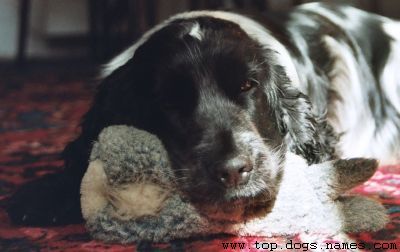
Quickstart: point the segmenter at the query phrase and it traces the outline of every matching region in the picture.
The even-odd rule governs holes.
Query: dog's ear
[[[124,124],[133,125],[138,128],[144,128],[150,131],[153,130],[152,126],[157,124],[152,122],[156,119],[157,114],[155,103],[152,99],[156,99],[151,95],[152,79],[146,77],[146,73],[134,59],[131,59],[123,65],[119,67],[103,79],[97,88],[96,96],[90,109],[83,118],[82,123],[82,127],[83,133],[89,133],[96,136],[99,134],[101,129],[110,125],[119,124]]]
[[[314,115],[312,105],[309,98],[299,90],[293,86],[282,68],[278,67],[275,71],[274,83],[276,91],[275,96],[277,106],[275,112],[280,130],[285,136],[286,143],[291,151],[302,156],[307,160],[309,164],[316,163],[329,160],[335,157],[335,145],[337,141],[337,137],[332,128],[327,122],[324,115]]]
[[[62,154],[65,161],[66,170],[75,173],[79,173],[79,178],[81,178],[86,170],[92,144],[98,137],[102,129],[111,125],[131,125],[137,128],[146,130],[152,133],[159,129],[164,129],[163,125],[160,125],[156,107],[153,102],[154,96],[150,95],[152,81],[146,78],[148,73],[143,71],[144,67],[140,68],[143,64],[132,58],[121,66],[119,66],[102,79],[97,87],[97,92],[90,108],[82,118],[81,123],[81,133],[76,139],[67,145]]]

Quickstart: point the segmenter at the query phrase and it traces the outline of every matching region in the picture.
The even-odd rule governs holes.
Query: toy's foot
[[[347,197],[342,197],[338,199],[343,205],[343,231],[352,233],[365,231],[372,232],[377,231],[385,227],[389,220],[386,210],[380,203],[374,200],[365,197],[359,196],[351,196]]]
[[[16,193],[11,198],[7,207],[7,211],[9,216],[14,223],[23,225],[42,226],[50,226],[77,223],[82,221],[80,206],[79,183],[73,182],[66,176],[63,174],[50,174],[39,179],[28,183],[20,187]]]

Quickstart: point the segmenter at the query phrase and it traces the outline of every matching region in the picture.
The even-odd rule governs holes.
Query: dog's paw
[[[7,210],[10,219],[16,224],[34,226],[51,226],[78,223],[82,221],[79,198],[79,183],[74,183],[68,180],[64,174],[50,174],[52,175],[47,175],[42,178],[28,183],[20,187],[18,191],[11,197],[8,203]]]

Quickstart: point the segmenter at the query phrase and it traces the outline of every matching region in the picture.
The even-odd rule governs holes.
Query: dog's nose
[[[236,157],[227,161],[220,169],[218,175],[218,177],[223,184],[227,187],[233,187],[246,184],[249,180],[250,174],[253,168],[251,163],[248,159],[241,157]]]

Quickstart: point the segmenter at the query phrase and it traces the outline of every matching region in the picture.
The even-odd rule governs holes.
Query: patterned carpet
[[[3,77],[0,81],[0,251],[185,251],[245,251],[278,250],[282,251],[294,249],[301,252],[313,249],[306,243],[316,241],[333,243],[348,240],[366,248],[372,248],[374,243],[383,248],[392,247],[392,249],[370,249],[376,251],[400,251],[400,166],[393,166],[381,167],[379,171],[370,181],[354,191],[369,196],[379,199],[389,211],[391,217],[391,221],[384,230],[376,233],[367,233],[352,235],[348,237],[318,237],[304,234],[293,237],[260,238],[250,237],[241,238],[225,236],[198,238],[187,240],[176,241],[166,244],[154,244],[142,243],[134,245],[125,246],[114,244],[105,244],[101,242],[92,240],[85,230],[84,225],[75,225],[53,228],[36,228],[16,226],[11,224],[4,210],[7,197],[22,183],[42,175],[59,169],[62,164],[59,155],[65,144],[77,134],[77,127],[79,119],[88,107],[94,88],[93,82],[84,74],[58,73],[47,70],[45,74],[33,73],[22,75],[17,74]],[[257,241],[258,249],[254,246]],[[332,251],[339,250],[334,247]],[[315,251],[321,251],[320,247]]]

